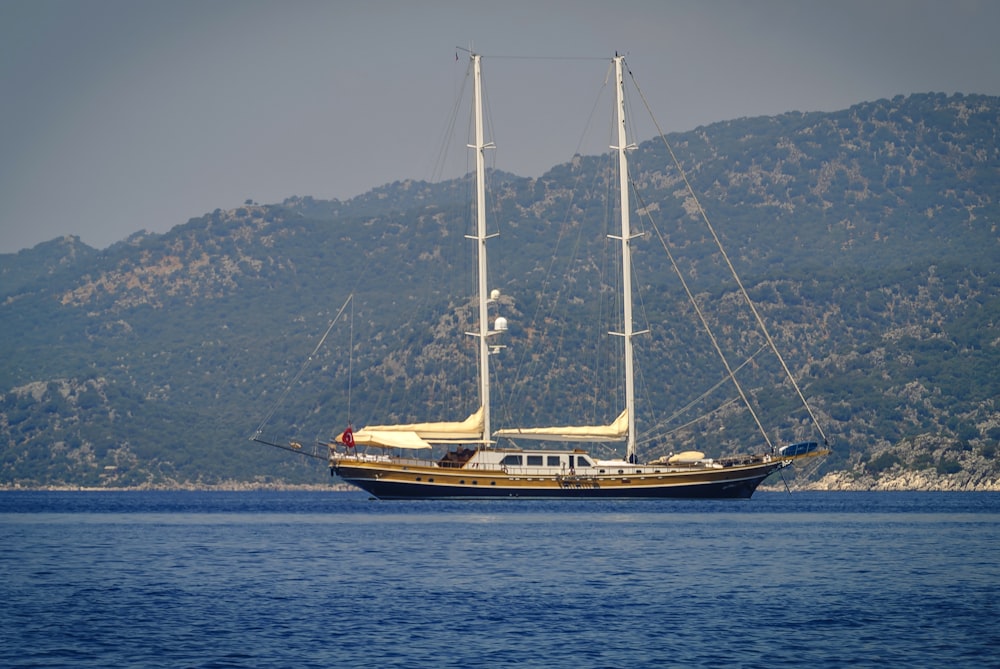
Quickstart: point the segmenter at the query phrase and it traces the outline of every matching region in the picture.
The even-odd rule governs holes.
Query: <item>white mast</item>
[[[618,152],[621,223],[621,236],[610,236],[621,241],[622,253],[623,288],[623,333],[611,333],[624,337],[625,391],[628,430],[626,444],[626,457],[629,462],[634,462],[636,458],[636,442],[634,392],[634,371],[632,338],[636,334],[633,329],[632,302],[631,253],[630,244],[632,236],[630,226],[629,181],[626,151],[635,147],[627,144],[625,116],[623,56],[617,54],[614,58],[616,79],[616,108],[617,146],[611,146]]]
[[[491,437],[490,408],[489,352],[488,342],[489,328],[487,303],[488,295],[487,289],[486,216],[485,191],[485,149],[496,147],[492,142],[486,143],[484,139],[481,81],[481,56],[473,52],[470,56],[473,66],[473,98],[475,122],[475,143],[468,145],[476,154],[477,232],[475,236],[467,236],[477,242],[478,256],[478,332],[472,334],[479,339],[479,373],[481,405],[483,410],[483,441],[488,443]]]

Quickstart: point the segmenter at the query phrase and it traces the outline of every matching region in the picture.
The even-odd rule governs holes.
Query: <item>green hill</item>
[[[210,213],[161,235],[138,234],[101,252],[68,237],[0,258],[0,486],[215,485],[228,482],[321,483],[328,479],[322,464],[246,440],[268,413],[265,438],[310,446],[353,423],[462,418],[477,405],[471,327],[470,186],[465,182],[398,182],[345,202],[301,198]],[[998,188],[1000,181],[1000,98],[927,94],[863,103],[844,111],[734,120],[667,137],[831,441],[833,453],[816,473],[863,485],[906,475],[915,485],[986,486],[999,479],[1000,259]],[[607,172],[605,158],[578,156],[535,180],[493,172],[491,284],[504,292],[499,307],[512,326],[495,361],[498,422],[520,423],[613,418],[621,404],[609,382],[614,356],[596,348],[610,291],[603,199],[583,194]],[[667,238],[700,301],[721,306],[712,317],[736,362],[755,356],[761,341],[742,334],[748,319],[662,141],[643,142],[632,157],[642,217],[635,258],[642,317],[652,332],[636,344],[644,365],[639,400],[653,410],[663,434],[644,443],[648,455],[692,447],[714,454],[746,449],[760,441],[747,417],[727,404],[727,387],[708,394],[691,408],[698,420],[673,414],[723,378],[659,242]],[[809,436],[808,425],[762,355],[745,368],[752,395],[783,441]],[[356,297],[318,350],[328,324],[351,293]]]

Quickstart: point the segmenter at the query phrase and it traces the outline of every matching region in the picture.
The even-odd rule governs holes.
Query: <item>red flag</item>
[[[349,448],[354,446],[353,429],[349,426],[343,433],[341,439],[345,446]]]

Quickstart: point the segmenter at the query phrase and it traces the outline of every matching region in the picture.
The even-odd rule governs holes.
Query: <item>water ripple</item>
[[[776,667],[987,666],[1000,644],[1000,496],[822,494],[756,497],[750,503],[581,503],[519,502],[503,504],[372,503],[357,495],[316,493],[33,493],[25,496],[0,493],[0,665],[14,667],[473,667]]]

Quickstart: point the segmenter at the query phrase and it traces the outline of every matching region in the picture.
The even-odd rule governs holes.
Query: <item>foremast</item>
[[[488,239],[486,228],[485,170],[485,150],[496,147],[493,142],[484,142],[481,75],[481,54],[470,53],[473,70],[474,143],[467,146],[475,151],[476,165],[476,235],[467,237],[474,240],[477,246],[478,286],[478,332],[467,333],[478,338],[479,346],[479,373],[480,395],[483,417],[483,443],[488,444],[491,439],[489,352],[488,338],[490,334],[489,327],[487,281],[487,254],[486,243]]]
[[[627,416],[626,457],[629,462],[636,462],[636,442],[634,388],[634,359],[632,338],[638,333],[634,331],[632,304],[631,234],[630,219],[629,181],[627,151],[636,147],[627,143],[624,89],[624,57],[618,54],[614,57],[616,90],[615,119],[617,130],[617,146],[609,147],[617,151],[618,160],[621,236],[609,235],[612,239],[619,239],[621,244],[623,293],[623,333],[611,332],[612,335],[622,336],[624,341],[625,392],[625,400]]]

